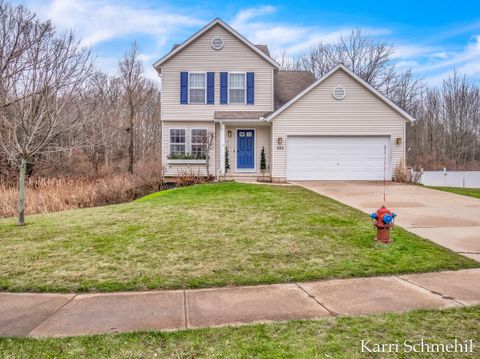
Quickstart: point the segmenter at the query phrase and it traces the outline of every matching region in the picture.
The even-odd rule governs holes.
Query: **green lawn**
[[[300,187],[229,183],[196,186],[160,192],[131,203],[48,214],[28,217],[26,227],[16,227],[14,219],[0,220],[0,289],[7,291],[39,291],[66,292],[137,290],[160,288],[189,288],[314,280],[319,279],[430,271],[478,267],[479,263],[449,251],[400,228],[393,230],[394,244],[382,245],[373,241],[374,232],[368,215]]]
[[[5,358],[174,358],[334,358],[464,358],[480,358],[480,306],[439,311],[432,310],[417,311],[400,314],[388,314],[359,317],[340,317],[314,321],[300,321],[232,327],[191,330],[167,333],[153,332],[100,335],[79,337],[35,339],[29,338],[0,339],[0,357]],[[421,338],[428,344],[451,344],[455,338],[461,342],[472,339],[474,352],[470,354],[450,353],[403,353],[408,347],[401,345],[406,340],[411,340],[410,345],[418,344]],[[367,345],[370,349],[374,343],[399,343],[399,353],[384,354],[362,353],[361,340],[372,341]]]
[[[453,193],[472,197],[480,199],[480,188],[472,188],[452,187],[440,187],[428,186],[428,188],[440,190]]]

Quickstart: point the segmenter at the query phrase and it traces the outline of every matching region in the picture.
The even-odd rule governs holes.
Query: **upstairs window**
[[[191,132],[191,151],[192,155],[195,155],[195,157],[200,158],[204,158],[206,154],[206,142],[205,144],[207,134],[207,130],[205,129],[192,129]]]
[[[194,104],[206,104],[206,73],[189,73],[189,103]]]
[[[170,129],[170,155],[176,155],[185,154],[186,146],[186,130],[184,129]]]
[[[246,94],[246,84],[245,73],[229,73],[229,79],[228,83],[229,87],[229,104],[245,104]]]

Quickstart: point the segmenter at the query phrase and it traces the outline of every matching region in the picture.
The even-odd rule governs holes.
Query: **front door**
[[[254,170],[255,166],[254,135],[254,130],[237,130],[237,170]]]

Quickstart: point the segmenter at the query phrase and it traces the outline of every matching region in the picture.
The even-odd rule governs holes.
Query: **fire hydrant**
[[[394,225],[394,219],[396,216],[396,214],[388,209],[384,206],[383,206],[369,216],[374,220],[373,225],[377,228],[377,233],[376,240],[383,243],[388,243],[392,242],[390,235],[390,230]]]

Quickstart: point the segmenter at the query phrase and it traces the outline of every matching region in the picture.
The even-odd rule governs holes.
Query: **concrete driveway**
[[[426,188],[419,186],[395,183],[387,183],[386,200],[387,207],[397,213],[396,223],[411,232],[480,262],[480,200],[474,198]],[[303,181],[294,183],[313,191],[329,197],[370,214],[380,207],[383,203],[383,182],[328,181]]]

